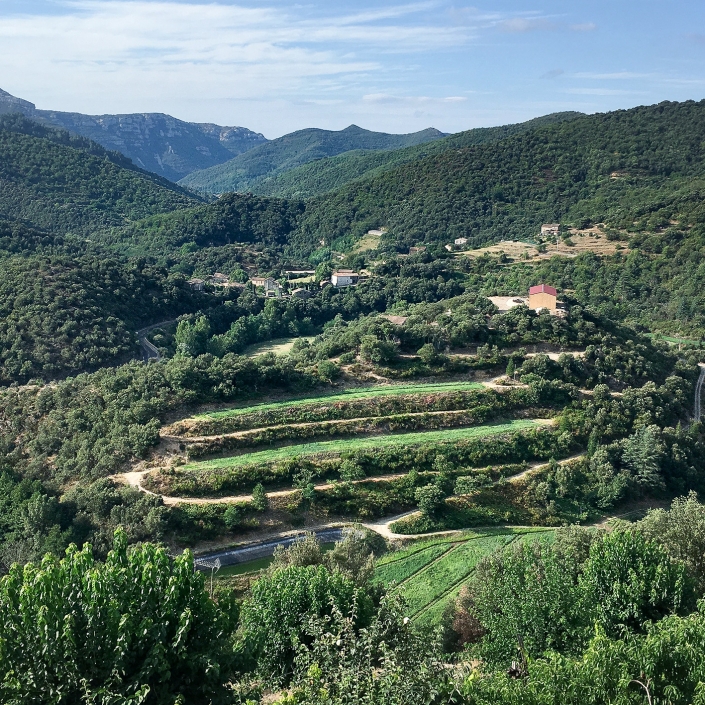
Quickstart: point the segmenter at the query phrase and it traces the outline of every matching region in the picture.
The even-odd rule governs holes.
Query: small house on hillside
[[[250,280],[255,287],[264,287],[265,296],[270,297],[280,297],[282,293],[282,288],[276,280],[270,277],[254,277]]]
[[[467,244],[468,242],[468,238],[463,237],[459,238],[456,238],[453,243],[457,246],[463,246]]]
[[[427,251],[425,246],[417,246],[415,247],[410,247],[409,250],[409,254],[411,255]]]
[[[530,288],[529,293],[529,308],[536,311],[543,309],[547,309],[550,311],[556,311],[557,305],[557,290],[549,285],[545,284],[540,284]]]
[[[203,279],[197,278],[192,278],[186,282],[191,289],[195,291],[203,291],[205,283]]]
[[[355,285],[358,283],[360,277],[359,273],[349,270],[339,270],[332,273],[331,278],[331,282],[334,287],[345,287]]]
[[[229,281],[228,277],[222,273],[216,272],[211,276],[210,280],[212,284],[220,286],[226,286]]]
[[[313,295],[312,292],[304,288],[295,288],[291,293],[292,298],[304,299],[308,299]]]
[[[560,229],[560,224],[556,223],[550,224],[543,224],[541,227],[541,235],[553,235],[558,236]]]

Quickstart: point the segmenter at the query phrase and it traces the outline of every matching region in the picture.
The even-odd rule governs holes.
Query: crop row
[[[390,585],[394,583],[398,584],[409,578],[416,573],[441,556],[452,547],[448,544],[444,545],[438,544],[427,547],[410,556],[405,560],[390,562],[378,566],[375,571],[375,578],[386,585]]]
[[[189,458],[194,459],[226,452],[254,448],[265,445],[354,435],[424,431],[472,426],[485,423],[507,413],[509,409],[486,405],[467,410],[445,412],[404,414],[296,425],[277,426],[240,434],[201,439],[185,445]],[[547,416],[551,411],[533,409],[530,414],[535,417]]]
[[[157,476],[151,475],[144,480],[149,488],[162,493],[180,496],[214,496],[249,490],[259,482],[269,485],[290,483],[297,476],[307,472],[311,478],[337,475],[341,465],[345,460],[355,463],[366,476],[408,472],[413,469],[420,473],[431,470],[439,457],[445,458],[454,468],[477,468],[496,463],[500,464],[565,457],[572,449],[570,439],[549,428],[537,428],[531,421],[515,421],[504,424],[402,435],[347,439],[282,448],[162,470]]]
[[[169,435],[181,436],[187,438],[231,433],[251,429],[300,423],[310,423],[434,411],[438,412],[460,410],[478,407],[491,407],[500,410],[538,404],[538,395],[533,388],[511,388],[504,392],[484,388],[440,393],[431,391],[416,394],[379,396],[334,401],[323,399],[296,406],[279,406],[275,408],[222,417],[190,419],[175,423],[164,432]]]
[[[482,557],[505,545],[515,537],[503,535],[489,537],[479,540],[469,541],[451,550],[438,560],[416,574],[403,585],[402,592],[408,604],[410,614],[415,615],[432,602],[440,597],[450,589],[471,574]]]

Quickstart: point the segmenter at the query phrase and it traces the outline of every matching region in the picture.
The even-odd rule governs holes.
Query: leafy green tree
[[[187,320],[180,321],[177,327],[175,338],[178,353],[184,355],[196,356],[205,353],[207,349],[210,332],[210,325],[206,316],[201,316],[193,323]]]
[[[205,705],[228,702],[227,684],[233,673],[229,633],[234,627],[230,619],[205,593],[203,575],[195,570],[190,552],[172,560],[164,549],[147,543],[128,550],[125,532],[117,530],[114,545],[104,565],[95,561],[89,545],[78,551],[74,545],[67,550],[65,559],[46,556],[40,565],[15,566],[0,582],[0,701],[8,703],[42,703],[59,705],[73,703],[106,703],[162,705],[185,702]]]
[[[692,583],[683,564],[672,560],[657,544],[649,541],[638,531],[629,530],[613,532],[591,547],[590,554],[579,580],[586,614],[604,629],[607,634],[617,637],[628,631],[642,632],[647,621],[657,621],[669,614],[682,612],[694,606],[695,594]]]
[[[425,364],[433,364],[440,358],[434,346],[430,343],[425,343],[417,352],[421,361]]]
[[[397,357],[398,352],[397,347],[393,342],[382,340],[373,335],[364,335],[361,341],[360,348],[360,356],[363,360],[377,364],[385,364],[393,362]]]
[[[243,604],[238,639],[238,652],[249,661],[250,667],[269,683],[282,684],[290,680],[296,654],[303,648],[311,647],[315,636],[313,626],[316,620],[330,616],[335,609],[345,616],[353,616],[357,628],[368,625],[374,611],[372,601],[365,590],[356,587],[353,581],[339,572],[331,572],[321,565],[290,566],[263,577],[254,584],[250,595]]]
[[[505,373],[507,377],[513,378],[514,375],[516,371],[516,367],[513,358],[510,358],[507,364],[506,371],[506,373]]]
[[[417,488],[415,492],[415,499],[420,510],[425,516],[430,518],[436,515],[444,502],[444,494],[442,489],[435,484],[431,484]]]
[[[690,492],[687,497],[675,498],[669,510],[658,509],[650,511],[645,518],[638,523],[638,528],[649,540],[658,544],[670,556],[685,563],[697,581],[700,595],[705,591],[705,505],[698,502],[696,492]]]

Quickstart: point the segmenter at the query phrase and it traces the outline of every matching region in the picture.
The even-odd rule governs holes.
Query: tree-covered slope
[[[169,212],[197,204],[199,200],[166,180],[138,169],[124,155],[108,151],[90,140],[45,127],[16,114],[0,116],[0,218],[22,221],[37,228],[58,233],[83,233],[107,226],[121,225],[157,213]]]
[[[118,151],[130,158],[140,167],[175,181],[198,169],[203,169],[227,161],[236,155],[267,141],[264,136],[243,127],[225,127],[209,123],[190,123],[159,113],[111,115],[87,115],[79,113],[44,110],[38,110],[33,103],[15,97],[0,89],[0,114],[18,112],[41,123],[67,130],[91,139],[108,149]]]
[[[497,141],[541,126],[570,120],[581,117],[582,113],[565,112],[551,114],[520,123],[488,128],[478,128],[451,135],[434,141],[393,150],[374,151],[364,150],[355,150],[300,166],[254,184],[251,189],[254,194],[294,198],[307,198],[340,188],[352,181],[374,176],[406,163],[449,150]]]
[[[231,191],[254,192],[266,180],[307,163],[353,150],[391,150],[421,144],[442,138],[444,134],[432,128],[415,133],[399,135],[373,132],[352,125],[340,131],[331,131],[311,128],[297,131],[261,145],[223,164],[192,174],[180,181],[182,185],[208,193],[222,193]]]
[[[213,203],[150,217],[125,227],[113,229],[111,235],[104,234],[102,241],[122,253],[129,255],[142,255],[162,258],[180,247],[182,256],[206,248],[220,247],[236,243],[256,244],[279,251],[288,243],[304,210],[304,204],[297,201],[258,197],[236,194],[226,194]]]
[[[0,259],[0,384],[40,377],[47,379],[66,373],[74,373],[117,361],[137,352],[135,330],[141,325],[174,317],[198,306],[198,297],[186,287],[183,276],[168,277],[165,271],[138,264],[89,256],[78,257],[33,255],[28,257],[12,256]]]
[[[319,241],[359,235],[372,227],[387,226],[388,240],[401,247],[423,242],[447,243],[463,235],[474,245],[494,240],[533,237],[542,222],[603,222],[618,228],[631,228],[636,221],[654,216],[658,225],[680,217],[697,221],[705,164],[705,102],[668,103],[590,116],[532,130],[495,143],[454,149],[406,164],[373,178],[354,183],[310,202],[297,234],[296,246],[301,250],[314,249]]]

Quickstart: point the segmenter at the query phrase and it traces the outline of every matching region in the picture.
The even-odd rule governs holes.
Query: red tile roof
[[[542,285],[537,285],[530,288],[529,293],[531,295],[545,293],[553,296],[557,296],[557,290],[549,285],[541,284]]]

